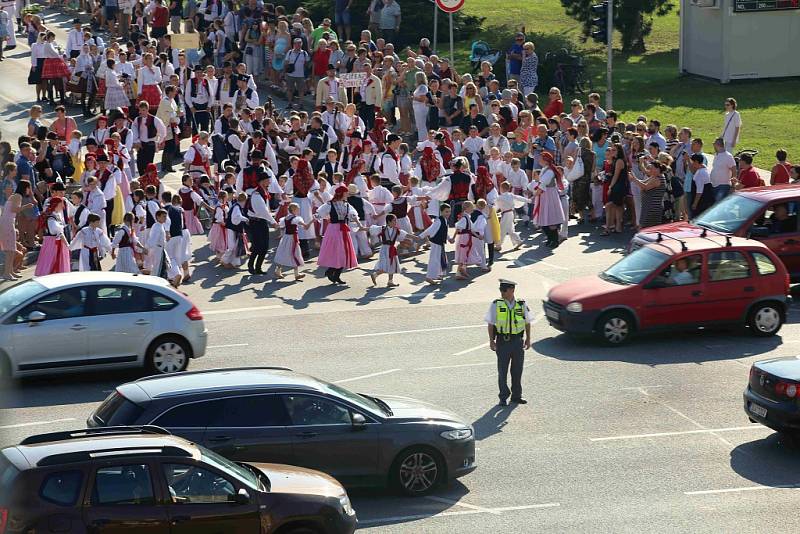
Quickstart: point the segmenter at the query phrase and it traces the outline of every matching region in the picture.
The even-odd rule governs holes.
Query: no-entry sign
[[[436,0],[437,7],[443,11],[448,13],[452,13],[456,12],[462,8],[465,0]]]

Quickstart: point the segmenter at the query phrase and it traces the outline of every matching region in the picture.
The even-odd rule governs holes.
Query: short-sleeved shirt
[[[497,316],[496,303],[495,301],[492,301],[486,314],[484,318],[484,322],[488,324],[495,325]],[[529,307],[526,302],[524,302],[523,311],[524,320],[526,324],[531,324],[531,315]],[[505,302],[509,309],[513,309],[516,304],[516,300],[510,302],[505,300]]]
[[[753,166],[748,169],[742,170],[739,174],[738,180],[741,185],[745,188],[756,187],[761,185],[761,178]]]
[[[738,111],[733,111],[726,113],[723,125],[723,132],[722,136],[724,140],[726,148],[730,148],[736,145],[738,141],[737,128],[741,128],[741,117]]]
[[[522,61],[521,59],[509,59],[509,72],[514,75],[519,75],[521,71]],[[510,49],[510,53],[522,55],[523,51],[522,45],[515,42]]]
[[[725,151],[720,153],[715,154],[710,173],[710,178],[712,186],[729,185],[731,176],[731,169],[736,167],[736,163],[730,152]]]

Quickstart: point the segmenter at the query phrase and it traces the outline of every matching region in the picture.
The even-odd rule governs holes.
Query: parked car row
[[[476,469],[474,427],[456,415],[420,401],[404,397],[364,395],[284,368],[264,367],[208,370],[147,377],[117,387],[87,419],[87,429],[33,436],[0,451],[0,533],[34,532],[153,533],[352,533],[358,522],[344,487],[388,485],[408,496],[426,495],[446,482]]]

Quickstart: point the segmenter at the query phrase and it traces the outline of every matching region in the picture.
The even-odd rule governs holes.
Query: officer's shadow
[[[512,412],[515,410],[518,405],[514,403],[507,406],[494,405],[490,408],[479,418],[473,422],[476,440],[481,441],[501,432],[508,422],[507,420]]]

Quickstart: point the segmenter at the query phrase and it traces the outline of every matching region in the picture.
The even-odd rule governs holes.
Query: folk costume
[[[78,271],[102,271],[100,261],[111,249],[112,244],[106,235],[100,227],[84,226],[76,235],[70,245],[70,250],[79,251]]]
[[[40,217],[40,223],[43,227],[44,233],[44,239],[35,270],[35,276],[43,276],[48,274],[70,272],[71,268],[69,253],[69,244],[64,232],[65,224],[63,217],[63,199],[59,197],[51,197],[45,211]]]

